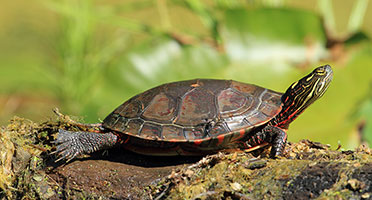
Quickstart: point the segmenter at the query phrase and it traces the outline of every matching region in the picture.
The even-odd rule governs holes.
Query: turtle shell
[[[268,122],[280,112],[282,103],[281,100],[282,93],[275,92],[255,85],[229,80],[197,79],[193,80],[183,81],[165,84],[158,86],[133,97],[121,105],[105,118],[103,122],[103,127],[117,133],[132,136],[138,139],[159,141],[164,142],[192,142],[197,143],[214,138],[223,139],[228,135],[235,137],[233,133],[242,133],[247,134],[257,127]],[[233,138],[228,138],[226,142],[233,140]]]

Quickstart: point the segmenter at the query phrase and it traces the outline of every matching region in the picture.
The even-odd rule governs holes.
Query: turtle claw
[[[83,154],[88,154],[96,151],[113,147],[117,141],[117,136],[111,133],[107,133],[103,134],[99,133],[83,132],[73,132],[67,131],[60,129],[56,140],[53,142],[56,146],[56,150],[51,154],[57,154],[58,159],[55,161],[57,162],[61,160],[67,160],[67,162],[71,161],[76,157]]]
[[[64,157],[60,157],[54,161],[56,162],[54,163],[57,163],[62,160],[64,159]]]
[[[72,160],[77,156],[81,154],[78,152],[74,152],[74,153],[71,151],[66,149],[62,150],[58,150],[58,149],[55,151],[51,153],[53,154],[57,154],[58,159],[54,161],[57,162],[58,162],[62,160],[67,160],[66,163],[70,162]]]
[[[54,162],[58,162],[62,160],[67,160],[66,164],[67,163],[72,160],[77,156],[83,153],[82,149],[78,148],[81,144],[80,140],[79,139],[79,133],[71,133],[71,132],[60,129],[59,128],[59,133],[56,140],[52,142],[57,145],[57,147],[55,151],[51,152],[51,154],[57,154],[58,159]]]

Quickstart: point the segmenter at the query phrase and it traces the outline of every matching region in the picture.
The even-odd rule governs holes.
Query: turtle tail
[[[59,133],[56,140],[53,142],[57,145],[56,150],[51,154],[56,154],[60,157],[55,161],[57,162],[63,159],[67,159],[67,163],[68,162],[76,157],[76,156],[84,154],[88,154],[99,150],[106,149],[113,147],[117,143],[118,137],[111,133],[105,133],[79,132],[73,132],[59,129]]]

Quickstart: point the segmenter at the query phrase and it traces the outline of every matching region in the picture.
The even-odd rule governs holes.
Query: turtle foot
[[[67,163],[73,159],[77,156],[84,154],[88,154],[99,150],[111,148],[116,144],[117,140],[117,136],[111,133],[104,133],[78,132],[72,132],[60,129],[59,128],[59,133],[56,140],[53,142],[57,145],[56,150],[51,154],[57,154],[58,159],[55,161],[57,162],[61,160],[67,160]]]
[[[56,151],[52,152],[52,154],[57,154],[57,157],[60,157],[54,162],[57,162],[61,160],[67,160],[67,163],[68,162],[75,158],[75,157],[84,153],[83,149],[83,145],[78,137],[82,136],[80,132],[75,133],[75,132],[66,131],[61,129],[59,129],[59,133],[56,140],[53,142],[57,145],[56,147]]]

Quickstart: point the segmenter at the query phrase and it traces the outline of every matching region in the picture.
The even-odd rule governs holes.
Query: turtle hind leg
[[[102,134],[103,133],[80,132],[76,132],[66,131],[59,128],[59,133],[56,140],[53,142],[57,145],[56,150],[51,154],[56,154],[60,157],[55,161],[57,162],[65,158],[68,162],[76,157],[76,156],[84,154],[88,154],[99,150],[111,148],[111,147],[115,146],[118,140],[118,137],[112,133],[108,133]]]

